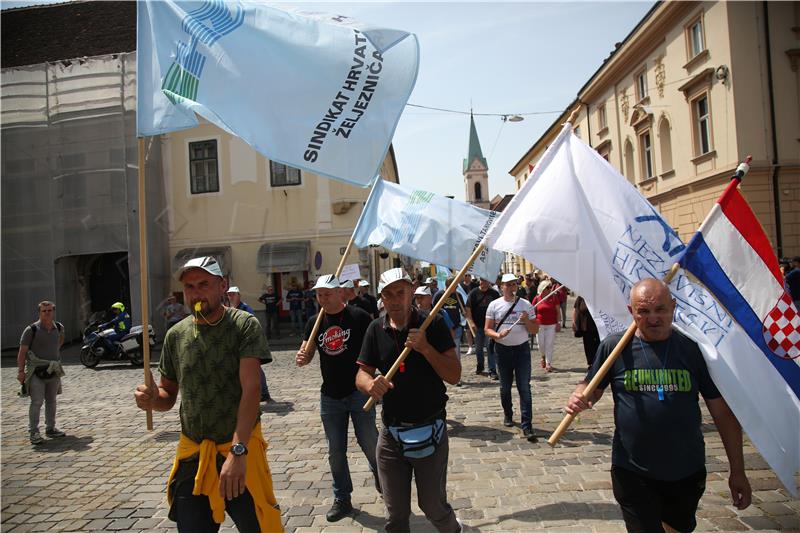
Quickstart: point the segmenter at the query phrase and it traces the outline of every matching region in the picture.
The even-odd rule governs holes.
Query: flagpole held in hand
[[[618,357],[630,341],[635,333],[637,328],[636,323],[632,322],[611,353],[582,393],[583,398],[591,397]],[[566,414],[557,428],[550,436],[547,441],[550,446],[554,446],[573,421],[577,414]],[[669,284],[678,271],[680,267],[679,263],[674,263],[668,273],[664,276],[663,281],[665,284]]]
[[[479,244],[475,249],[464,265],[451,283],[447,287],[443,295],[430,312],[427,317],[418,329],[424,333],[434,318],[443,307],[446,300],[456,289],[459,284],[470,267],[485,249],[484,244]],[[405,347],[389,370],[385,376],[387,381],[391,381],[393,377],[397,372],[401,364],[411,351],[411,347]],[[363,407],[363,411],[368,411],[375,405],[375,399],[370,397]]]
[[[307,357],[314,353],[315,347],[315,339],[325,313],[324,309],[320,307],[317,318],[309,336],[308,342],[306,344],[304,353]],[[337,280],[343,269],[347,258],[353,245],[355,235],[355,231],[349,241],[345,249],[339,264],[334,274]]]

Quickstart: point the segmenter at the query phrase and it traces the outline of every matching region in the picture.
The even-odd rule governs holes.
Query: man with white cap
[[[310,317],[305,327],[304,340],[296,356],[297,367],[307,365],[313,357],[315,349],[319,351],[322,382],[320,397],[320,413],[328,446],[328,457],[333,482],[334,502],[326,517],[329,522],[337,521],[353,513],[351,495],[353,488],[347,457],[348,425],[351,419],[358,443],[366,457],[375,478],[376,488],[380,493],[375,455],[378,436],[376,425],[375,411],[364,412],[362,408],[369,397],[355,388],[355,377],[358,371],[357,361],[365,334],[371,320],[368,314],[358,307],[345,305],[339,281],[334,274],[319,277],[314,287],[317,300],[325,314],[314,339],[309,339],[318,315]]]
[[[346,280],[341,282],[342,294],[346,305],[357,307],[364,311],[372,318],[374,318],[370,305],[355,291],[355,284],[353,280]]]
[[[370,283],[366,280],[360,280],[358,284],[359,292],[359,296],[369,305],[370,309],[370,313],[373,318],[377,318],[378,316],[377,299],[372,295],[369,292]]]
[[[449,450],[445,418],[447,397],[444,381],[454,385],[460,380],[461,369],[452,336],[441,317],[434,317],[425,332],[418,329],[427,316],[412,306],[413,291],[411,277],[401,268],[395,268],[382,273],[378,289],[385,306],[386,316],[371,323],[366,334],[358,362],[360,369],[356,377],[356,386],[375,400],[383,399],[382,419],[383,427],[379,435],[377,450],[378,471],[387,510],[386,532],[410,532],[409,519],[411,508],[411,475],[416,479],[419,507],[440,532],[454,533],[462,530],[451,506],[447,502],[446,473]],[[412,350],[390,382],[385,376],[405,347]],[[377,369],[382,373],[376,377]]]
[[[222,301],[227,289],[227,283],[217,262],[212,256],[190,259],[175,275],[183,286],[184,298],[195,315],[192,320],[184,320],[172,327],[165,336],[159,367],[161,379],[157,386],[151,373],[149,385],[139,384],[134,392],[137,406],[145,410],[166,411],[174,407],[179,391],[182,399],[180,409],[181,435],[175,460],[167,485],[167,494],[170,505],[169,517],[177,523],[178,531],[217,531],[227,511],[241,532],[283,531],[279,509],[273,493],[271,477],[266,459],[266,443],[261,432],[259,400],[259,359],[269,356],[269,350],[257,318],[243,311],[223,306]]]
[[[530,381],[531,377],[531,358],[529,346],[529,333],[536,333],[539,326],[535,318],[530,317],[533,312],[533,307],[528,301],[516,295],[518,284],[517,276],[507,273],[502,276],[501,281],[502,297],[492,301],[486,309],[484,334],[495,340],[496,364],[500,379],[501,404],[504,412],[504,426],[513,427],[513,407],[511,397],[511,385],[514,380],[520,397],[521,425],[523,435],[529,442],[538,442],[532,428],[532,402]]]

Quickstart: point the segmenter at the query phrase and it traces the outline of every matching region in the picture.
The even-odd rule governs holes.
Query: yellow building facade
[[[574,131],[624,175],[659,210],[685,242],[695,232],[723,190],[740,161],[750,154],[753,158],[750,172],[740,186],[780,257],[800,255],[800,68],[800,2],[666,2],[656,4],[579,91],[576,99],[510,171],[518,190],[572,111],[579,110]],[[519,260],[520,271],[529,271],[531,266]]]
[[[244,300],[258,309],[262,307],[256,300],[268,285],[283,295],[295,282],[302,287],[307,281],[314,282],[319,275],[333,273],[338,266],[368,196],[369,189],[360,188],[270,161],[241,140],[208,123],[198,127],[165,135],[161,139],[168,208],[165,218],[169,227],[169,244],[173,272],[188,258],[200,255],[216,256],[230,284],[238,286]],[[393,259],[379,249],[359,250],[353,247],[345,264],[359,263],[362,276],[373,283],[377,272],[391,267]],[[399,182],[394,154],[391,146],[381,168],[381,176],[390,181]],[[173,280],[173,291],[180,291],[178,284]]]

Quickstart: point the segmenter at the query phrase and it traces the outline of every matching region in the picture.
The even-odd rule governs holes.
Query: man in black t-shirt
[[[489,280],[481,279],[478,288],[474,289],[469,293],[466,304],[466,313],[468,318],[474,321],[476,328],[475,343],[476,351],[475,351],[477,363],[476,374],[483,374],[484,370],[484,350],[486,347],[488,358],[489,376],[496,381],[498,377],[496,370],[495,357],[493,346],[484,331],[486,311],[490,302],[500,297],[500,294],[492,288]]]
[[[698,395],[702,394],[723,442],[730,465],[729,485],[734,505],[741,510],[750,505],[751,489],[744,470],[741,427],[711,379],[700,349],[696,343],[671,327],[675,301],[665,283],[654,279],[643,279],[631,288],[629,309],[637,326],[636,336],[624,349],[596,390],[587,398],[583,392],[621,338],[621,334],[610,335],[601,344],[592,367],[570,398],[565,410],[572,415],[592,407],[601,397],[605,388],[610,384],[614,400],[615,431],[612,448],[612,486],[629,531],[662,531],[664,525],[679,531],[692,531],[696,525],[695,515],[698,503],[705,489],[705,455]]]
[[[355,289],[355,284],[353,280],[341,281],[342,295],[343,299],[348,306],[360,308],[373,318],[370,304],[357,293]]]
[[[377,305],[377,299],[372,295],[367,291],[369,291],[370,283],[366,280],[360,280],[358,284],[359,292],[359,296],[369,307],[369,313],[373,318],[377,318],[379,315]]]
[[[358,361],[360,369],[356,377],[356,387],[376,400],[383,399],[382,422],[377,451],[378,472],[387,509],[386,532],[409,532],[409,523],[412,473],[416,480],[419,507],[440,532],[459,532],[461,528],[447,499],[446,474],[449,451],[445,421],[446,389],[443,381],[456,385],[460,378],[461,369],[452,337],[441,317],[435,317],[424,332],[418,329],[427,316],[412,307],[413,290],[411,279],[401,267],[382,273],[379,290],[387,315],[372,322],[367,331]],[[432,443],[424,454],[402,448],[400,434],[408,429],[424,425]],[[406,346],[412,350],[390,382],[384,377]],[[377,369],[382,373],[376,377]]]
[[[278,319],[281,299],[272,286],[267,286],[264,293],[257,300],[265,305],[265,315],[266,313],[265,327],[267,339],[271,339],[273,336],[276,338],[280,337]]]
[[[353,488],[347,457],[348,422],[352,420],[357,441],[367,459],[376,481],[376,488],[380,493],[375,455],[377,436],[375,411],[364,412],[362,408],[369,397],[355,388],[355,377],[358,371],[357,359],[360,352],[365,333],[371,321],[370,316],[360,308],[345,305],[338,279],[333,275],[326,275],[319,278],[314,288],[318,302],[325,313],[314,339],[309,340],[318,315],[311,316],[305,326],[304,340],[296,356],[296,366],[304,366],[310,362],[316,349],[320,354],[320,367],[323,380],[321,388],[320,413],[328,445],[329,462],[333,481],[334,502],[326,517],[329,522],[335,522],[351,514],[353,510],[351,499]]]

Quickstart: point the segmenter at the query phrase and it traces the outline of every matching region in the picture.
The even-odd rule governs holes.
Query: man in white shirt
[[[531,360],[529,344],[529,332],[534,334],[539,330],[532,305],[525,299],[516,296],[518,285],[517,277],[512,274],[503,274],[501,281],[502,297],[492,301],[486,310],[485,335],[495,341],[496,366],[500,377],[501,403],[504,413],[504,426],[513,427],[513,408],[511,398],[511,385],[514,379],[520,396],[521,426],[525,438],[530,442],[538,442],[532,427],[532,400],[530,383],[531,375]]]

